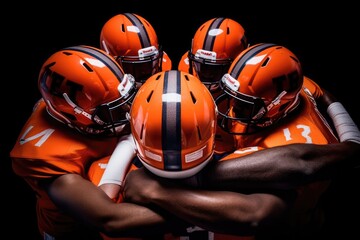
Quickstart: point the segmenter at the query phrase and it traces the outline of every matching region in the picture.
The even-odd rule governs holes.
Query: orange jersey
[[[189,65],[188,52],[185,52],[182,56],[179,62],[178,66],[178,70],[181,71],[189,73]]]
[[[47,113],[44,101],[40,100],[35,106],[32,114],[22,129],[16,142],[10,154],[13,170],[17,175],[25,179],[37,195],[37,214],[40,233],[46,232],[50,234],[61,232],[69,232],[77,225],[77,221],[59,211],[50,199],[46,192],[39,184],[39,180],[48,179],[65,174],[70,173],[78,174],[86,178],[86,173],[91,163],[95,160],[111,154],[116,145],[118,138],[104,138],[98,139],[83,135],[55,120]]]
[[[237,148],[240,148],[254,145],[266,148],[294,143],[306,143],[325,144],[338,142],[338,140],[324,118],[320,113],[315,105],[315,101],[311,94],[307,89],[303,88],[300,94],[301,104],[296,111],[277,123],[276,127],[268,128],[261,131],[259,133],[247,135],[237,135],[235,136]]]
[[[172,68],[172,61],[165,51],[163,51],[162,69],[162,71],[164,71],[171,70]]]
[[[307,88],[311,93],[315,100],[320,98],[323,94],[323,92],[320,86],[311,79],[305,76],[304,77],[303,87]]]

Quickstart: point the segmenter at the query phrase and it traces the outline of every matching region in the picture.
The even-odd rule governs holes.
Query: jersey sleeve
[[[187,52],[183,54],[179,62],[178,66],[178,70],[180,71],[187,72],[188,74],[189,70],[189,63],[188,54]]]
[[[98,159],[111,154],[118,139],[94,139],[78,133],[52,118],[46,111],[43,101],[36,107],[21,131],[10,153],[13,169],[16,174],[23,177],[42,178],[49,178],[67,173],[76,173],[81,175],[85,175],[85,171],[91,161]]]
[[[303,86],[308,89],[315,99],[315,100],[320,98],[323,94],[323,92],[320,86],[315,82],[311,79],[307,77],[304,77],[304,79]]]

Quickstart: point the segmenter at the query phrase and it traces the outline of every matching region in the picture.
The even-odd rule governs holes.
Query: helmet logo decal
[[[266,56],[267,55],[262,55],[258,56],[255,56],[251,58],[247,61],[246,60],[246,65],[255,65],[261,62]]]
[[[140,32],[139,28],[136,26],[127,26],[127,31],[131,32],[138,33]]]
[[[250,59],[254,58],[254,56],[260,52],[268,48],[275,46],[275,44],[259,44],[259,45],[251,49],[250,47],[248,50],[244,50],[245,53],[239,58],[234,66],[231,71],[231,76],[235,78],[239,78],[237,77],[241,74],[240,73]],[[255,59],[256,60],[251,60],[253,61],[257,60]]]
[[[206,38],[203,45],[203,49],[209,50],[213,50],[215,42],[216,37],[223,32],[218,31],[221,30],[220,27],[224,20],[224,18],[216,18],[211,24],[206,35]]]
[[[145,28],[144,24],[142,22],[138,17],[133,14],[129,13],[125,13],[124,15],[133,23],[133,25],[131,29],[131,32],[134,32],[138,34],[142,46],[147,47],[151,46],[150,45],[150,40],[146,29]]]
[[[166,93],[162,95],[162,102],[181,102],[181,94],[175,93]]]
[[[207,33],[211,36],[217,36],[223,33],[223,30],[221,29],[212,29]]]
[[[105,68],[105,64],[99,60],[98,59],[90,58],[85,58],[87,62],[89,62],[91,65],[103,68],[104,66]],[[81,60],[81,64],[84,65],[85,62]]]

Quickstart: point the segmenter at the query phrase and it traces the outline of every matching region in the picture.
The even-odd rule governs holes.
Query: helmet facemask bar
[[[100,128],[104,130],[108,130],[115,134],[121,132],[124,126],[129,123],[128,118],[128,114],[130,110],[133,100],[136,94],[137,90],[134,77],[130,74],[125,74],[123,79],[121,83],[118,87],[121,97],[110,102],[102,104],[96,107],[94,112],[92,116],[92,120],[98,124],[99,119],[102,123]]]
[[[62,93],[65,100],[73,109],[75,114],[80,114],[86,118],[92,121],[94,124],[85,128],[74,127],[81,131],[85,132],[89,134],[100,134],[105,135],[112,136],[116,135],[121,132],[125,125],[129,123],[127,115],[130,111],[131,105],[137,91],[137,90],[134,78],[129,74],[125,74],[121,83],[118,87],[121,97],[107,103],[104,103],[96,107],[92,114],[87,112],[70,99],[70,97],[66,93]]]
[[[190,73],[192,74],[193,71],[195,71],[197,76],[203,83],[211,91],[218,89],[220,79],[228,70],[232,62],[232,59],[216,59],[216,53],[214,52],[199,49],[195,55],[190,51],[188,52],[189,66]]]
[[[120,98],[108,103],[98,106],[95,110],[92,116],[92,120],[95,122],[99,122],[95,119],[99,119],[104,123],[100,125],[102,130],[109,130],[114,133],[119,131],[118,127],[129,123],[127,116],[128,112],[129,112],[131,107],[132,101],[135,95],[135,90],[130,97],[126,98]]]
[[[142,83],[146,81],[149,77],[158,72],[162,71],[163,51],[161,45],[158,50],[155,46],[145,48],[138,50],[138,56],[119,56],[115,57],[116,61],[121,65],[125,73],[129,73],[135,77],[136,81]]]
[[[219,106],[223,104],[226,99],[226,107],[222,108],[218,107],[219,109],[220,120],[217,122],[222,129],[231,134],[236,134],[240,135],[245,134],[249,134],[251,129],[255,128],[262,124],[263,120],[262,118],[266,115],[267,109],[264,101],[260,98],[241,93],[237,91],[239,87],[237,80],[230,75],[229,74],[225,74],[220,82],[220,87],[224,93],[215,99],[216,104]],[[244,126],[244,129],[239,132],[233,128],[236,122]],[[226,110],[226,112],[222,111],[221,109]]]

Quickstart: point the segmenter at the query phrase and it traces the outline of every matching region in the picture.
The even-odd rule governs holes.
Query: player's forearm
[[[117,209],[113,209],[113,214],[116,218],[103,219],[106,221],[100,225],[103,227],[102,232],[111,237],[144,237],[148,236],[160,235],[171,232],[183,230],[188,224],[181,220],[174,218],[173,216],[166,213],[160,214],[146,207],[130,203],[117,203]]]
[[[236,159],[218,162],[206,170],[201,177],[203,186],[234,190],[245,188],[292,188],[313,181],[327,179],[331,178],[342,170],[352,168],[359,165],[360,161],[360,144],[349,142],[325,145],[303,144],[295,144],[279,147],[270,148],[247,155]]]
[[[275,196],[263,194],[258,194],[246,195],[238,193],[226,191],[214,191],[194,190],[180,187],[177,185],[162,185],[160,184],[158,188],[153,190],[149,197],[149,201],[154,204],[195,225],[211,231],[229,234],[244,234],[251,233],[256,229],[264,227],[271,217],[274,221],[281,214],[285,207],[282,201]],[[277,206],[275,209],[268,206]]]
[[[58,178],[49,184],[48,191],[50,197],[59,208],[80,221],[90,226],[107,235],[121,237],[127,236],[132,237],[162,233],[170,229],[168,224],[168,220],[165,216],[145,207],[129,203],[115,203],[101,190],[89,181],[83,179],[80,175],[74,174],[66,174]]]

